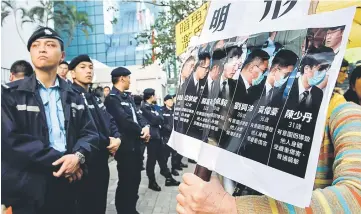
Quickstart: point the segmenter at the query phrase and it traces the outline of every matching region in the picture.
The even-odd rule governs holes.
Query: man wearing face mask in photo
[[[252,92],[252,87],[260,84],[264,78],[267,70],[270,56],[264,50],[256,49],[250,53],[245,62],[240,74],[237,85],[237,96],[234,97],[235,101],[246,103],[249,103],[249,98],[254,96]]]
[[[281,98],[282,94],[284,88],[289,76],[294,69],[294,67],[297,63],[298,57],[295,53],[289,50],[283,49],[278,52],[275,56],[272,61],[272,65],[269,71],[265,72],[261,77],[254,81],[254,85],[250,88],[250,103],[254,103],[260,99],[260,105],[266,105],[270,103],[275,97]],[[281,100],[278,99],[277,102]]]
[[[319,71],[322,66],[320,62],[316,58],[311,55],[307,55],[302,59],[300,71],[301,76],[294,81],[286,106],[290,109],[300,110],[315,113],[312,118],[316,118],[322,100],[323,94],[322,90],[317,87],[318,84],[323,81],[326,75],[326,71]]]

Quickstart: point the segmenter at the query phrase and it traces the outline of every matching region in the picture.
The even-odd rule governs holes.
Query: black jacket
[[[160,140],[161,138],[160,130],[163,123],[163,118],[155,109],[154,105],[144,102],[141,107],[140,110],[143,117],[150,126],[150,133],[151,137],[150,139],[156,140]]]
[[[88,93],[84,88],[80,86],[75,83],[72,84],[72,89],[84,98],[86,101],[85,103],[91,114],[97,128],[99,135],[99,149],[104,149],[107,151],[106,147],[108,146],[110,141],[108,137],[120,138],[121,136],[116,125],[114,118],[107,112],[105,107],[102,101],[92,93]]]
[[[169,109],[165,106],[163,106],[161,110],[161,114],[164,120],[161,131],[162,137],[167,138],[169,138],[173,129],[173,109]]]
[[[111,92],[109,96],[107,96],[104,103],[108,112],[112,115],[116,123],[118,129],[122,137],[122,142],[116,154],[115,158],[118,159],[120,154],[141,149],[140,148],[140,143],[142,139],[140,138],[142,130],[147,124],[137,112],[135,104],[133,99],[129,93],[124,92],[120,92],[117,88],[113,87]],[[134,121],[133,119],[132,108],[136,117],[137,121]]]
[[[39,85],[34,74],[31,77],[2,86],[1,96],[2,126],[1,140],[2,148],[2,159],[1,163],[2,167],[2,197],[3,203],[11,205],[15,200],[34,201],[41,207],[43,203],[48,179],[56,169],[51,164],[61,157],[62,153],[50,147],[48,130],[44,107],[38,89]],[[59,77],[60,94],[65,119],[66,141],[66,153],[74,153],[78,151],[85,155],[87,161],[89,156],[98,145],[98,141],[99,137],[94,123],[91,119],[90,114],[84,106],[84,102],[82,98],[71,89],[70,85]]]

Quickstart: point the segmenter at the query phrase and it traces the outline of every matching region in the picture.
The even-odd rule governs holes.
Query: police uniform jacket
[[[97,97],[91,93],[89,93],[82,87],[75,83],[72,84],[72,89],[84,98],[84,103],[85,101],[86,106],[89,110],[96,126],[99,134],[99,149],[107,150],[106,148],[110,142],[109,137],[120,138],[120,134],[116,125],[114,118],[107,112],[105,107],[102,101]]]
[[[163,119],[161,115],[156,110],[153,104],[150,104],[146,102],[144,102],[140,109],[143,117],[150,126],[150,130],[151,140],[160,140],[161,138],[160,130],[163,123]]]
[[[109,96],[107,96],[104,103],[108,112],[112,115],[115,121],[119,131],[122,137],[122,142],[115,156],[118,161],[118,159],[122,153],[127,153],[131,151],[140,150],[141,134],[142,130],[147,124],[142,118],[139,113],[137,113],[135,104],[133,99],[129,93],[124,92],[120,92],[117,88],[113,87],[111,92]],[[133,110],[136,118],[136,122],[133,118]]]
[[[10,203],[21,198],[26,201],[35,201],[40,207],[43,204],[47,181],[49,176],[53,176],[52,172],[57,170],[51,164],[65,154],[60,152],[50,147],[48,130],[44,107],[38,90],[39,84],[34,74],[30,77],[7,85],[2,85],[1,95],[2,129],[1,137],[2,149],[2,159],[1,163],[2,173],[2,195],[3,203]],[[71,89],[70,85],[59,77],[60,94],[65,121],[64,122],[66,133],[66,154],[74,153],[78,151],[82,153],[87,158],[90,154],[98,145],[98,135],[94,123],[89,116],[89,112],[84,107],[84,102],[82,98]]]
[[[161,110],[161,114],[164,120],[161,131],[162,137],[169,138],[173,129],[173,109],[169,109],[165,106],[163,106]]]

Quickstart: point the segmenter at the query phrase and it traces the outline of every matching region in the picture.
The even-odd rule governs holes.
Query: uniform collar
[[[81,86],[75,83],[73,83],[72,86],[73,90],[78,91],[80,93],[87,93],[86,89],[85,89]]]
[[[119,90],[114,86],[113,85],[111,92],[110,93],[115,95],[119,95],[117,94],[122,95],[127,95],[127,96],[132,94],[129,92],[122,92]]]
[[[31,76],[24,79],[22,84],[20,84],[17,90],[26,91],[35,93],[39,86],[39,84],[35,74],[31,75]],[[71,86],[58,76],[57,75],[56,83],[58,82],[59,87],[61,91],[65,91],[72,92]]]

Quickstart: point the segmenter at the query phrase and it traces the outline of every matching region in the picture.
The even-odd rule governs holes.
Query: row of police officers
[[[161,169],[161,173],[166,179],[165,186],[178,186],[179,182],[174,180],[167,166],[167,158],[172,154],[172,170],[181,168],[180,156],[169,148],[164,154],[164,144],[168,141],[172,128],[173,114],[171,96],[165,98],[166,104],[160,112],[156,111],[153,104],[156,91],[146,88],[141,106],[138,111],[133,98],[127,91],[130,84],[130,71],[121,67],[114,69],[111,74],[113,86],[109,96],[103,102],[89,90],[93,77],[93,64],[88,55],[81,55],[73,59],[68,66],[74,83],[66,82],[57,75],[58,64],[65,59],[63,40],[53,29],[45,27],[35,31],[30,38],[27,46],[36,73],[27,78],[2,85],[1,96],[1,121],[2,167],[1,188],[2,204],[12,207],[14,214],[22,213],[31,214],[62,214],[66,213],[97,214],[105,213],[106,208],[109,177],[108,159],[111,154],[117,162],[118,176],[118,185],[116,191],[115,205],[118,213],[130,214],[137,213],[136,206],[141,175],[144,150],[142,146],[147,145],[148,156],[146,170],[149,181],[149,188],[157,191],[161,191],[155,179],[154,168],[157,161]]]

